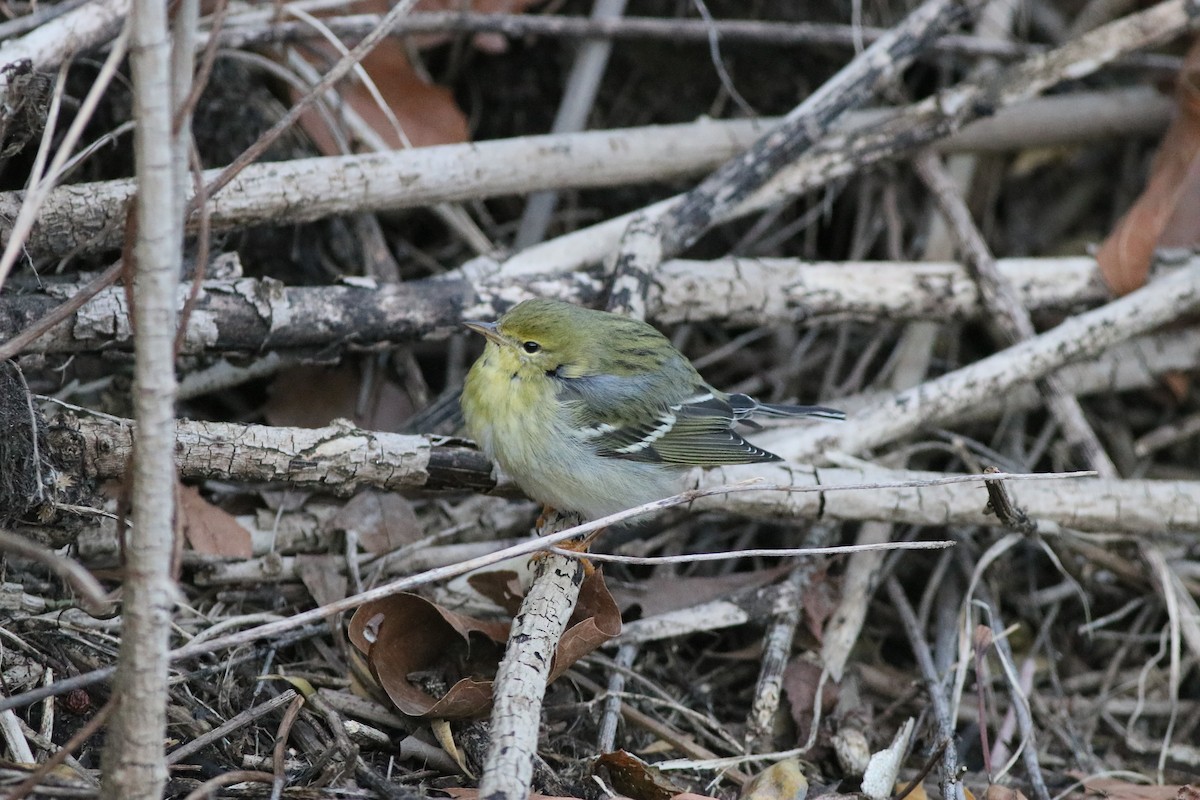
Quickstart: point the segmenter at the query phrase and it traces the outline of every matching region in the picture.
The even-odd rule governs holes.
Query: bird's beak
[[[493,322],[473,321],[464,321],[462,324],[469,329],[481,334],[491,341],[497,344],[502,344],[503,340],[498,330],[497,323]]]

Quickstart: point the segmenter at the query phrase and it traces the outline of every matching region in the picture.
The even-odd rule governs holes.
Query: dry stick
[[[451,578],[513,558],[534,553],[556,544],[636,517],[668,508],[695,503],[708,497],[720,497],[723,504],[740,493],[777,491],[804,494],[820,494],[851,489],[877,490],[981,482],[984,476],[960,475],[951,477],[935,476],[920,480],[878,483],[865,486],[833,486],[817,485],[793,487],[763,485],[758,480],[689,491],[623,511],[558,532],[531,539],[450,565],[424,571],[290,617],[286,619],[179,647],[170,653],[171,660],[180,660],[250,643],[261,638],[269,638],[312,623],[322,623],[327,617],[354,609],[366,603],[423,585]],[[113,674],[112,668],[103,668],[8,698],[0,699],[0,711],[29,704],[71,689],[83,687],[108,678]],[[1062,475],[1001,475],[987,475],[988,480],[1002,479],[1040,481],[1066,477]],[[1200,529],[1199,513],[1195,528]]]
[[[567,272],[533,279],[502,276],[493,281],[424,279],[393,286],[282,287],[272,279],[209,280],[202,283],[189,325],[181,332],[181,352],[234,351],[256,353],[317,348],[324,352],[430,337],[456,328],[463,317],[496,318],[516,300],[549,295],[592,307],[603,304],[603,284],[588,273]],[[713,319],[729,326],[784,324],[829,319],[945,321],[978,317],[980,309],[977,289],[965,268],[952,262],[807,262],[794,259],[725,258],[712,261],[671,260],[660,264],[651,283],[614,284],[608,306],[639,314],[660,325]],[[1021,302],[1031,309],[1061,312],[1108,301],[1109,297],[1094,260],[1088,257],[1004,259],[997,263],[1003,275],[1021,289]],[[79,308],[66,322],[32,342],[28,329],[0,348],[0,355],[17,345],[34,352],[76,352],[129,349],[132,341],[128,306],[120,289],[105,289]],[[0,337],[18,332],[26,320],[43,318],[55,309],[60,296],[78,296],[75,286],[64,285],[47,294],[0,294]],[[657,250],[657,238],[646,234],[641,240]],[[630,278],[649,273],[625,268],[623,274]]]
[[[714,35],[722,42],[784,47],[803,45],[859,49],[863,43],[873,43],[889,29],[846,24],[719,19],[714,20],[635,17],[591,19],[582,16],[489,14],[449,12],[414,13],[392,25],[390,35],[399,37],[431,33],[497,33],[516,40],[530,36],[585,39],[644,40],[708,43]],[[260,13],[262,20],[241,21],[252,15],[244,15],[219,37],[221,46],[228,49],[280,42],[305,41],[318,35],[310,28],[294,22],[269,21]],[[1015,60],[1046,49],[1036,44],[1006,42],[964,34],[948,34],[936,40],[930,48],[930,55],[951,55]],[[380,15],[350,14],[322,19],[329,29],[339,36],[349,39],[359,38],[378,26]],[[1181,59],[1166,55],[1148,54],[1121,59],[1122,66],[1158,70],[1172,74],[1178,71]]]
[[[1002,276],[981,232],[975,224],[968,207],[938,156],[930,151],[922,151],[913,162],[917,173],[931,193],[939,209],[948,221],[962,257],[977,281],[983,306],[1007,345],[1034,338],[1036,331],[1028,311],[1022,304],[1014,284]],[[1080,449],[1087,468],[1095,470],[1103,477],[1116,477],[1118,473],[1084,414],[1082,407],[1061,379],[1054,375],[1049,375],[1038,382],[1046,394],[1049,408],[1061,426],[1069,444]]]
[[[255,483],[283,482],[345,497],[364,488],[396,489],[407,485],[429,488],[489,490],[497,485],[489,462],[476,450],[440,443],[440,437],[411,436],[346,427],[313,430],[184,420],[178,423],[176,446],[179,470],[185,477]],[[752,477],[790,486],[788,499],[765,493],[732,496],[710,502],[757,518],[776,514],[791,519],[886,520],[924,525],[966,524],[993,525],[997,523],[967,491],[936,488],[951,483],[935,473],[890,470],[870,465],[841,468],[816,468],[794,462],[713,469],[695,473],[707,491]],[[1200,494],[1194,481],[1115,480],[1066,485],[1052,489],[1025,488],[1021,499],[1031,516],[1070,528],[1093,531],[1150,532],[1161,529],[1164,518],[1178,530],[1200,530]],[[127,423],[78,420],[78,444],[82,446],[82,474],[94,478],[120,477],[133,440]],[[915,492],[838,492],[815,498],[809,494],[848,485],[894,483],[907,480],[922,488]]]
[[[585,129],[612,47],[612,41],[603,38],[587,39],[577,50],[552,128],[553,134],[579,131]],[[514,249],[519,250],[543,240],[558,201],[557,193],[550,190],[531,194],[527,199],[513,244]],[[626,0],[595,0],[590,14],[593,20],[619,18],[625,11]]]
[[[826,627],[821,648],[822,681],[827,674],[836,683],[840,683],[852,651],[860,637],[886,553],[871,549],[848,558],[842,581],[840,600]],[[870,519],[860,526],[855,539],[855,547],[872,547],[892,542],[894,535],[894,524],[900,522],[899,517],[886,519]],[[819,716],[820,704],[814,703],[814,720]]]
[[[0,344],[0,360],[6,360],[16,357],[27,347],[82,308],[104,289],[111,286],[122,272],[125,265],[119,260],[98,276],[72,294],[69,300],[58,305],[45,314],[38,317],[37,322]]]
[[[1071,531],[1146,533],[1161,532],[1165,520],[1176,531],[1200,531],[1200,481],[1096,480],[1065,486],[1032,486],[1021,489],[1021,502],[1039,522],[1039,530],[1048,533]],[[915,491],[888,491],[846,493],[828,490],[822,498],[806,495],[737,494],[721,501],[705,499],[696,501],[696,509],[730,512],[761,520],[807,520],[878,521],[924,525],[997,525],[995,517],[987,514],[969,490],[947,489],[936,483]],[[702,487],[756,476],[779,482],[774,485],[801,484],[807,479],[830,490],[842,485],[885,484],[895,479],[936,473],[894,471],[859,462],[859,466],[839,468],[786,464],[711,469],[704,472]],[[1129,565],[1117,559],[1116,572],[1126,576]]]
[[[121,704],[119,698],[113,697],[102,707],[83,725],[74,733],[67,743],[53,753],[32,772],[27,778],[5,795],[6,800],[20,800],[37,787],[41,780],[57,768],[92,736],[103,727],[112,713]]]
[[[686,194],[662,216],[663,251],[670,256],[684,249],[710,228],[715,220],[726,215],[826,133],[835,118],[865,102],[906,67],[915,56],[940,36],[968,19],[982,5],[982,0],[928,0],[873,44],[788,114],[779,126],[761,138],[743,154],[727,163]]]
[[[796,630],[801,619],[804,606],[803,595],[816,571],[823,562],[813,557],[801,558],[782,584],[774,602],[764,641],[761,665],[745,733],[745,752],[750,753],[769,748],[771,741],[771,733],[782,695],[783,672],[789,660]],[[821,547],[833,538],[834,526],[825,524],[813,528],[806,543]]]
[[[935,668],[932,656],[912,607],[896,577],[889,577],[886,582],[886,589],[892,606],[898,614],[923,677],[935,716],[938,740],[954,742],[955,722],[952,716],[945,683]],[[942,778],[941,785],[943,797],[961,799],[964,795],[958,773],[957,747],[947,745],[942,752]]]
[[[642,320],[646,318],[651,292],[662,285],[652,280],[661,266],[664,254],[659,223],[644,214],[637,214],[630,221],[606,271],[609,277],[609,289],[606,310]],[[715,297],[720,293],[704,280],[705,292]]]
[[[894,352],[895,367],[888,379],[888,387],[894,390],[908,389],[926,379],[931,365],[939,326],[923,321],[905,326]],[[1017,8],[1006,0],[992,0],[983,7],[974,29],[990,40],[1009,42]],[[944,220],[940,217],[932,217],[920,258],[924,260],[946,260],[954,257],[954,248]],[[957,186],[967,191],[973,181],[978,163],[978,153],[966,153],[951,156],[949,170]],[[972,68],[968,76],[979,76],[996,69],[995,59],[983,59]]]
[[[857,49],[860,42],[872,43],[888,33],[888,29],[838,24],[736,20],[675,19],[647,17],[591,17],[556,15],[519,15],[441,12],[412,14],[392,26],[388,35],[401,36],[434,33],[497,33],[516,40],[530,36],[588,39],[634,40],[661,40],[707,43],[714,34],[723,42],[781,46],[810,45]],[[219,36],[222,47],[237,48],[269,43],[307,40],[317,35],[311,29],[294,22],[242,22],[240,18]],[[1016,59],[1041,49],[1037,45],[1000,43],[965,35],[945,35],[933,43],[931,53]],[[324,19],[330,30],[343,37],[356,38],[379,26],[379,15],[345,15]]]
[[[671,180],[711,170],[745,149],[775,120],[719,120],[572,134],[515,137],[502,140],[348,156],[310,158],[251,165],[208,203],[218,231],[258,224],[280,224],[372,210],[404,208],[551,188],[620,186],[635,182]],[[1072,144],[1103,138],[1158,134],[1173,112],[1170,100],[1145,87],[1034,99],[974,124],[936,144],[941,151],[1008,150],[1041,145]],[[60,187],[49,194],[26,246],[35,257],[62,256],[73,251],[90,252],[119,245],[120,225],[112,225],[135,190],[131,181],[123,179]],[[834,127],[842,132],[869,128],[890,116],[885,110],[849,112]],[[574,269],[581,261],[569,252],[561,261],[515,257],[524,271]],[[0,192],[0,216],[15,216],[22,200],[21,193]],[[606,225],[627,226],[628,215]],[[530,249],[536,255],[552,245],[548,243]],[[205,179],[210,180],[220,173],[211,169]],[[0,217],[0,232],[7,230]]]
[[[220,774],[202,782],[194,790],[184,797],[184,800],[204,800],[216,796],[215,791],[222,787],[236,784],[253,782],[271,784],[274,780],[274,774],[265,772],[253,770],[238,770]]]
[[[825,138],[736,210],[739,214],[765,207],[801,191],[806,191],[884,160],[916,150],[961,128],[969,122],[1030,98],[1061,82],[1082,78],[1122,55],[1176,36],[1194,26],[1200,16],[1200,5],[1193,0],[1169,0],[1109,24],[1065,44],[994,73],[960,83],[890,115],[873,129]]]
[[[28,33],[44,24],[78,8],[90,0],[67,0],[63,2],[45,6],[39,6],[24,15],[7,20],[0,24],[0,40],[5,40]]]
[[[1172,330],[1139,337],[1111,348],[1094,359],[1063,368],[1058,372],[1078,396],[1144,389],[1161,386],[1161,376],[1173,371],[1194,369],[1200,362],[1200,328],[1192,327]],[[946,420],[947,424],[953,425],[965,420],[995,418],[1006,411],[1038,408],[1043,400],[1033,384],[1023,384],[1001,397],[994,397]]]
[[[763,436],[763,445],[786,459],[804,461],[830,450],[861,452],[891,442],[962,411],[991,397],[1002,396],[1018,384],[1040,379],[1066,364],[1094,356],[1119,342],[1185,316],[1200,306],[1200,265],[1194,265],[1157,281],[1103,307],[1072,317],[1053,329],[979,361],[904,392],[900,392],[852,416],[851,423],[835,428],[829,424],[815,425],[800,432]]]
[[[175,466],[184,479],[211,478],[221,474],[227,480],[267,483],[277,483],[346,497],[368,486],[386,489],[417,485],[435,489],[491,490],[497,485],[490,462],[479,451],[452,442],[442,443],[442,438],[365,430],[346,424],[310,429],[187,420],[179,420],[172,449],[178,454]],[[126,422],[82,417],[75,428],[86,452],[82,453],[84,473],[92,477],[123,475],[127,460],[132,454],[136,427]]]
[[[1155,452],[1200,435],[1200,412],[1196,412],[1160,426],[1135,440],[1133,450],[1135,455],[1140,458],[1147,458]]]
[[[1045,782],[1038,757],[1037,738],[1028,699],[1025,695],[1012,667],[1016,662],[1007,636],[994,636],[993,643],[1005,664],[1004,674],[1011,693],[1011,702],[1024,742],[1022,756],[1034,796],[1038,800],[1050,800],[1051,796]],[[975,586],[976,603],[982,603],[989,625],[994,633],[1004,630],[995,619],[997,607],[986,585],[981,582]],[[964,550],[958,557],[969,575],[973,571],[967,555]]]
[[[282,792],[286,776],[285,764],[288,741],[291,729],[296,721],[305,702],[304,698],[297,693],[283,715],[276,732],[275,743],[272,754],[273,772],[271,800],[278,800]]]
[[[288,689],[275,697],[251,708],[245,710],[204,734],[182,745],[171,752],[167,759],[168,764],[173,765],[178,763],[217,740],[292,701],[298,695],[294,689]]]
[[[603,710],[597,738],[597,751],[601,754],[612,752],[615,744],[618,722],[621,714],[622,702],[621,695],[625,689],[626,672],[630,670],[640,651],[640,645],[636,643],[625,643],[620,645],[613,660],[614,666],[610,671],[608,683],[605,689]]]
[[[1036,334],[1028,314],[1021,306],[1012,284],[1001,277],[980,233],[971,220],[969,211],[961,198],[948,183],[938,157],[927,151],[916,160],[917,172],[933,193],[943,212],[951,221],[967,261],[977,272],[984,304],[991,307],[996,315],[995,321],[1010,340],[1017,341],[1031,338]],[[1049,406],[1062,426],[1069,443],[1082,449],[1087,465],[1105,477],[1115,477],[1118,473],[1086,419],[1078,400],[1070,392],[1067,386],[1053,374],[1040,381],[1049,395]],[[1155,572],[1153,565],[1166,561],[1159,548],[1151,542],[1138,541],[1138,550],[1151,572]],[[1174,587],[1162,585],[1159,590],[1164,593],[1164,601],[1170,602]]]
[[[18,39],[7,40],[0,47],[0,65],[9,66],[28,60],[33,71],[46,71],[58,65],[74,54],[91,48],[112,38],[122,28],[130,7],[130,0],[96,0],[66,13],[40,26]],[[6,70],[0,70],[0,104],[6,112],[13,104],[6,102],[12,74]]]
[[[184,167],[175,157],[179,138],[172,132],[171,53],[166,6],[157,0],[136,0],[132,13],[131,63],[134,81],[134,115],[137,122],[134,150],[139,187],[136,211],[139,223],[134,244],[138,277],[134,286],[139,321],[135,335],[134,402],[137,425],[132,488],[132,527],[125,552],[126,576],[122,609],[121,644],[114,693],[123,700],[113,717],[104,753],[101,798],[110,800],[160,797],[168,775],[162,744],[165,737],[170,625],[178,591],[170,575],[173,549],[175,476],[173,455],[175,378],[173,340],[176,327],[175,291],[180,277],[183,234],[177,170]]]
[[[27,191],[20,193],[19,206],[14,214],[0,260],[0,286],[3,286],[18,258],[24,254],[24,246],[42,208],[54,185],[61,179],[65,165],[79,140],[125,55],[131,30],[127,27],[122,29],[62,140],[54,144],[57,148],[47,169]],[[45,150],[39,149],[39,160],[44,154]],[[50,141],[44,137],[43,147]],[[50,134],[48,128],[43,136]]]
[[[622,702],[618,699],[621,704],[620,713],[630,723],[653,735],[657,739],[668,743],[690,758],[705,762],[734,761],[734,759],[720,759],[717,754],[698,744],[692,736],[687,735],[643,712],[631,704]],[[573,681],[597,696],[604,692],[604,688],[579,672],[572,671],[571,676]],[[740,786],[750,782],[750,776],[734,768],[722,769],[723,777]]]
[[[37,562],[63,579],[80,596],[84,609],[95,615],[102,615],[110,611],[111,603],[100,583],[85,569],[75,561],[43,547],[35,542],[0,528],[0,551]]]
[[[1182,33],[1194,24],[1200,9],[1194,0],[1166,0],[1149,9],[1116,21],[1051,51],[1005,69],[993,76],[964,82],[889,115],[866,131],[828,135],[788,166],[759,191],[715,222],[724,222],[766,208],[796,194],[815,189],[880,162],[909,153],[962,128],[967,123],[1029,98],[1064,80],[1082,78],[1122,55]],[[614,250],[632,214],[627,214],[533,247],[506,260],[498,269],[511,275],[540,270],[549,262],[568,269],[597,263]],[[652,216],[661,215],[680,199],[676,196],[642,209]],[[484,270],[495,272],[495,264],[483,264]]]
[[[320,82],[313,86],[311,91],[294,104],[276,124],[266,131],[232,163],[224,168],[207,184],[203,193],[198,193],[188,207],[187,216],[197,215],[196,198],[207,199],[221,190],[250,164],[257,160],[279,137],[291,127],[307,109],[318,101],[327,89],[344,77],[386,36],[386,26],[405,15],[416,0],[401,0],[384,17],[379,28],[367,36],[348,54],[339,60]],[[96,292],[116,281],[122,270],[115,264],[101,276],[108,282],[93,281],[86,289]],[[40,331],[48,330],[52,323],[48,320],[41,320],[33,326]],[[72,298],[74,302],[86,302],[90,297]],[[61,312],[53,312],[56,317],[61,316]]]
[[[955,542],[948,540],[895,542],[890,541],[862,544],[792,548],[755,548],[703,553],[695,553],[660,556],[628,556],[616,554],[584,554],[567,548],[554,546],[546,549],[550,552],[560,554],[573,559],[604,563],[619,563],[637,565],[657,565],[690,563],[747,558],[802,557],[827,556],[891,550],[917,550],[942,549],[954,546]],[[1093,473],[1083,473],[1089,476]]]
[[[522,800],[529,796],[540,726],[542,702],[557,645],[573,611],[584,575],[584,563],[556,554],[539,556],[533,582],[514,618],[506,650],[495,677],[490,730],[491,739],[479,786],[480,798]],[[559,516],[551,520],[540,533],[554,533],[570,527],[575,515]]]

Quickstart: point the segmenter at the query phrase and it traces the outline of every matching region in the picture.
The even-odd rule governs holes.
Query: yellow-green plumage
[[[772,461],[779,458],[745,441],[732,427],[757,412],[781,416],[821,416],[840,418],[841,413],[825,408],[762,404],[744,395],[728,395],[711,388],[662,334],[644,322],[551,300],[530,300],[515,306],[496,323],[469,322],[465,324],[489,338],[484,352],[468,372],[461,403],[469,432],[529,496],[558,509],[594,518],[676,493],[687,467]]]

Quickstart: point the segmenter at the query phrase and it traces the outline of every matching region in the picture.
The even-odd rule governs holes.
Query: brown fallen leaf
[[[354,531],[362,548],[369,553],[377,555],[389,552],[420,539],[424,534],[409,500],[393,492],[366,490],[355,495],[327,521],[324,527],[326,531]]]
[[[549,678],[550,682],[559,677],[572,665],[581,658],[592,652],[620,633],[622,625],[620,613],[616,603],[604,582],[602,570],[597,569],[586,577],[581,587],[575,608],[557,648]]]
[[[1027,800],[1026,796],[1020,791],[1011,787],[1003,786],[996,784],[989,784],[986,789],[983,796],[984,800]]]
[[[807,741],[813,718],[813,712],[817,689],[820,683],[821,666],[802,656],[795,658],[785,667],[782,686],[789,703],[792,718],[797,727],[797,737],[799,741]],[[837,702],[838,688],[832,681],[827,681],[822,692],[821,705],[823,714],[831,710]]]
[[[522,597],[522,591],[518,574],[511,570],[496,570],[473,573],[467,578],[467,582],[472,588],[504,610],[511,616],[515,616],[519,609]]]
[[[357,610],[349,625],[349,639],[366,657],[372,673],[399,711],[411,716],[461,719],[473,717],[491,706],[491,672],[498,661],[501,643],[506,638],[509,625],[503,622],[480,620],[451,611],[416,595],[403,593],[364,605]],[[435,698],[410,680],[414,673],[432,672],[438,681],[453,684],[440,698]]]
[[[341,568],[346,561],[342,556],[322,554],[308,554],[302,553],[295,556],[297,572],[302,582],[317,605],[322,606],[345,598],[348,594],[349,579]]]
[[[249,558],[253,555],[251,534],[233,516],[204,499],[195,487],[181,486],[179,492],[180,507],[179,512],[182,518],[184,535],[194,551],[202,554],[234,558]]]
[[[1166,133],[1151,167],[1151,175],[1143,192],[1099,248],[1096,255],[1102,276],[1116,295],[1124,295],[1145,284],[1155,248],[1163,245],[1190,246],[1200,241],[1200,85],[1200,39],[1196,40],[1187,54],[1177,82],[1175,94],[1179,112]]]
[[[674,783],[659,770],[625,750],[619,750],[600,755],[595,762],[595,767],[606,771],[609,782],[616,791],[637,800],[668,800],[686,792],[685,788]]]
[[[613,588],[613,594],[622,610],[627,611],[636,609],[642,617],[649,617],[696,606],[707,601],[725,598],[737,591],[764,586],[774,582],[791,571],[793,565],[783,565],[773,568],[719,576],[701,577],[676,577],[656,578],[633,585],[618,585]]]
[[[343,81],[336,87],[340,97],[389,148],[397,149],[466,142],[469,135],[466,118],[448,89],[430,84],[414,68],[406,51],[407,45],[402,39],[388,38],[381,42],[359,63],[374,84],[384,104],[397,121],[407,141],[401,139],[388,115],[356,74]],[[337,155],[343,152],[330,132],[322,115],[311,110],[302,116],[299,123],[322,154]],[[331,63],[342,55],[327,43],[319,41],[300,53],[321,70],[323,61]],[[390,8],[386,0],[364,0],[339,9],[339,13],[364,14],[386,14]],[[441,42],[443,37],[421,37],[411,40],[415,47],[429,46]]]

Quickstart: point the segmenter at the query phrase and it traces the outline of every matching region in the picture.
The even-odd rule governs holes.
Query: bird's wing
[[[702,385],[693,387],[692,394],[660,408],[644,409],[635,417],[630,414],[593,416],[591,425],[581,426],[584,437],[589,439],[601,456],[639,461],[704,466],[753,463],[779,460],[777,456],[748,442],[732,429],[735,419],[734,409],[727,400]]]

